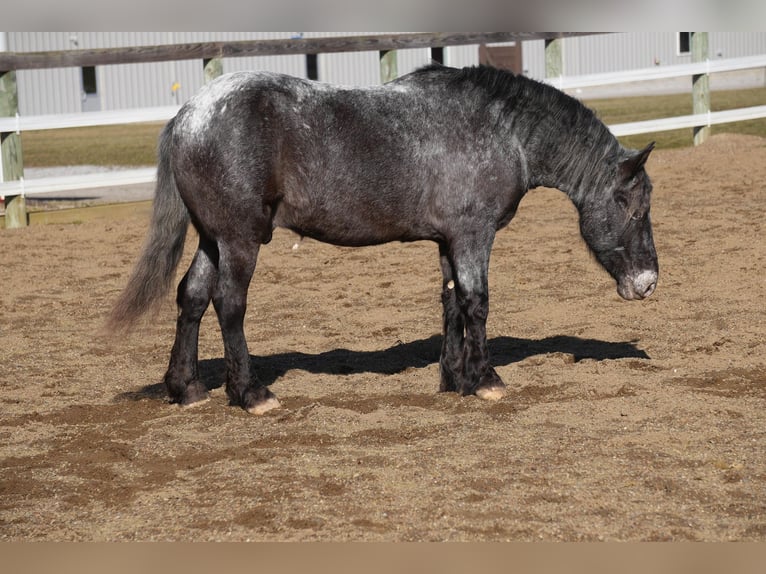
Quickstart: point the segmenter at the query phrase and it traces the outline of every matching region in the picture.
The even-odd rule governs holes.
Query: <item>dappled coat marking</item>
[[[502,396],[505,386],[490,363],[486,338],[489,258],[495,233],[510,222],[525,192],[537,186],[557,187],[569,196],[579,211],[581,234],[594,256],[616,281],[618,293],[627,300],[648,297],[656,287],[658,268],[649,215],[651,184],[643,168],[653,145],[639,152],[625,150],[587,107],[549,86],[488,67],[454,69],[432,65],[380,87],[356,88],[327,85],[273,73],[239,73],[223,76],[204,87],[167,125],[160,138],[157,189],[151,226],[145,249],[109,320],[113,328],[129,326],[167,292],[180,258],[189,220],[199,232],[199,248],[176,293],[179,310],[175,340],[165,381],[171,400],[185,406],[204,400],[208,394],[197,373],[197,342],[201,318],[212,299],[223,334],[227,375],[226,391],[232,403],[259,414],[279,405],[273,394],[251,371],[243,325],[248,289],[261,245],[269,242],[276,226],[335,245],[358,246],[398,241],[430,240],[438,244],[442,274],[443,338],[440,365],[440,389],[494,400]]]

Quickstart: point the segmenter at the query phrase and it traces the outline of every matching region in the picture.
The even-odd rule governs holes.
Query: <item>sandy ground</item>
[[[154,320],[123,340],[110,341],[99,331],[111,303],[124,284],[141,245],[147,223],[145,215],[1,231],[2,305],[0,316],[0,540],[766,540],[766,280],[766,139],[722,135],[695,149],[655,152],[647,167],[654,180],[653,218],[661,271],[656,295],[643,302],[624,302],[581,243],[575,209],[559,191],[531,191],[511,225],[497,236],[491,267],[490,343],[494,364],[510,390],[497,404],[437,392],[440,333],[439,271],[435,245],[424,243],[347,250],[306,240],[294,251],[296,236],[282,231],[263,249],[251,290],[246,330],[257,371],[280,398],[284,407],[259,418],[227,405],[223,387],[222,344],[213,313],[204,318],[200,346],[203,376],[213,400],[186,411],[167,404],[161,382],[173,336],[175,309],[170,299]]]

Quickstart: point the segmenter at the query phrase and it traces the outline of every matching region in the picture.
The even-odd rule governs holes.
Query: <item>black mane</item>
[[[616,163],[623,152],[622,147],[606,126],[599,120],[594,112],[577,99],[549,85],[509,71],[483,65],[472,67],[454,68],[433,64],[419,69],[413,73],[423,79],[430,77],[437,78],[456,90],[462,91],[467,88],[473,90],[485,108],[499,104],[504,116],[515,116],[511,122],[519,138],[525,145],[545,152],[551,160],[552,172],[558,176],[566,170],[574,183],[570,196],[575,201],[579,200],[578,183],[595,175],[608,173],[597,167],[605,161],[609,164]]]
[[[595,114],[576,99],[549,85],[509,71],[483,65],[459,68],[453,68],[435,64],[431,64],[415,70],[414,75],[430,75],[446,79],[451,86],[471,86],[477,88],[486,96],[488,102],[502,101],[510,108],[522,103],[526,105],[536,102],[549,110],[556,110],[563,114],[578,113],[595,118]]]

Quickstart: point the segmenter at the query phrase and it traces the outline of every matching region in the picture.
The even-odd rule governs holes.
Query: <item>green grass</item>
[[[69,165],[105,165],[136,166],[151,165],[155,163],[156,143],[163,124],[159,123],[140,124],[27,132],[22,134],[22,146],[24,165],[30,167],[64,166]],[[605,123],[612,124],[691,114],[691,94],[686,94],[591,100],[584,103],[594,109]],[[714,91],[711,96],[711,105],[714,111],[766,104],[766,88],[728,91]],[[640,148],[650,141],[655,140],[660,148],[684,147],[692,145],[692,129],[685,129],[619,138],[622,144],[632,148]],[[766,137],[766,119],[713,126],[712,133],[740,133]]]
[[[22,132],[22,152],[24,167],[40,167],[82,165],[125,166],[142,166],[156,164],[156,143],[164,123],[135,124]]]

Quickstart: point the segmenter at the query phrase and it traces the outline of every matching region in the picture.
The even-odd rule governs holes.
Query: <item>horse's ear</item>
[[[639,170],[643,168],[648,158],[650,153],[655,148],[655,142],[650,142],[643,150],[636,152],[621,162],[620,169],[621,174],[624,180],[628,180],[632,178],[637,174]]]

